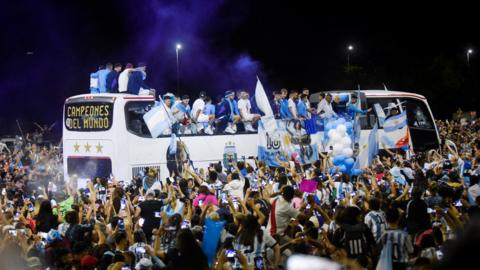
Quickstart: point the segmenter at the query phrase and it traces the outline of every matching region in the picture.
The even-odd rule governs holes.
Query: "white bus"
[[[167,161],[167,150],[170,143],[170,136],[152,138],[143,120],[143,116],[154,103],[154,96],[138,96],[126,94],[86,94],[70,97],[65,101],[64,110],[63,133],[64,169],[66,178],[76,175],[82,178],[90,178],[94,176],[107,177],[112,174],[118,179],[128,182],[149,166],[159,170],[158,179],[164,179],[170,174],[167,165],[179,168],[188,157],[195,167],[205,168],[212,163],[221,161],[225,164],[242,157],[258,156],[259,135],[255,133],[228,135],[181,135],[174,163]],[[439,148],[440,141],[435,122],[427,101],[423,96],[411,93],[394,91],[364,90],[360,91],[331,91],[333,95],[357,93],[363,109],[378,103],[385,108],[391,103],[402,104],[401,109],[407,110],[412,146],[416,150]],[[373,111],[360,118],[361,128],[360,141],[365,141],[374,124],[378,121],[376,113]],[[318,102],[318,92],[311,96],[312,105]]]

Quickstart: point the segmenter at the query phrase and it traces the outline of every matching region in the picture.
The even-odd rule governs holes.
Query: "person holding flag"
[[[371,108],[364,110],[362,110],[357,102],[358,100],[358,99],[357,95],[353,94],[350,97],[350,101],[347,105],[347,115],[348,115],[352,118],[350,119],[354,119],[357,114],[365,114],[371,111],[373,109]]]

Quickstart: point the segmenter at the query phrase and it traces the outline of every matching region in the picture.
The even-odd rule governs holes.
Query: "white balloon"
[[[353,155],[353,151],[352,148],[348,147],[349,148],[343,148],[342,150],[342,154],[348,157],[351,157]]]
[[[342,154],[344,149],[343,145],[339,143],[337,143],[333,145],[333,152],[334,156]]]
[[[344,136],[346,137],[343,137],[341,143],[342,141],[342,144],[346,147],[350,147],[352,142],[352,141],[348,136]]]
[[[336,129],[339,134],[344,135],[346,132],[346,126],[343,124],[339,124]]]
[[[336,130],[334,129],[332,129],[328,131],[328,136],[330,139],[336,134],[337,134]]]
[[[336,131],[334,134],[333,132],[331,137],[330,135],[330,140],[334,143],[339,142],[342,138]]]

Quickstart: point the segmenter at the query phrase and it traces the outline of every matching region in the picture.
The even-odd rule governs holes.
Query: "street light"
[[[470,63],[470,54],[474,53],[473,52],[473,49],[468,49],[467,52],[467,64],[469,67]]]
[[[182,45],[178,43],[176,45],[176,57],[177,73],[177,88],[176,90],[178,94],[179,92],[179,49],[180,51],[182,49]]]
[[[354,47],[351,45],[350,45],[346,48],[348,49],[347,56],[347,72],[351,71],[350,70],[350,52],[353,51]]]

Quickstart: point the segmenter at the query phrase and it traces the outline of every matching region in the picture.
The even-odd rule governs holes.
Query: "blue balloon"
[[[325,127],[325,131],[328,132],[328,130],[332,129],[333,127],[334,129],[334,123],[332,122],[330,122],[326,124]]]
[[[345,124],[346,122],[347,121],[343,118],[339,118],[339,119],[335,121],[339,124]]]
[[[354,162],[355,162],[353,158],[348,158],[346,159],[345,159],[344,163],[348,171],[349,171],[353,168]]]
[[[340,172],[345,173],[347,172],[347,169],[345,165],[341,165],[339,166],[338,167]]]
[[[349,128],[352,129],[353,127],[353,126],[352,122],[346,122],[345,125],[348,130]]]
[[[351,175],[354,176],[358,176],[362,174],[362,170],[360,169],[354,169],[351,171]]]
[[[342,165],[343,164],[346,157],[347,156],[341,155],[337,155],[339,156],[335,156],[333,160],[333,164],[336,166]]]

